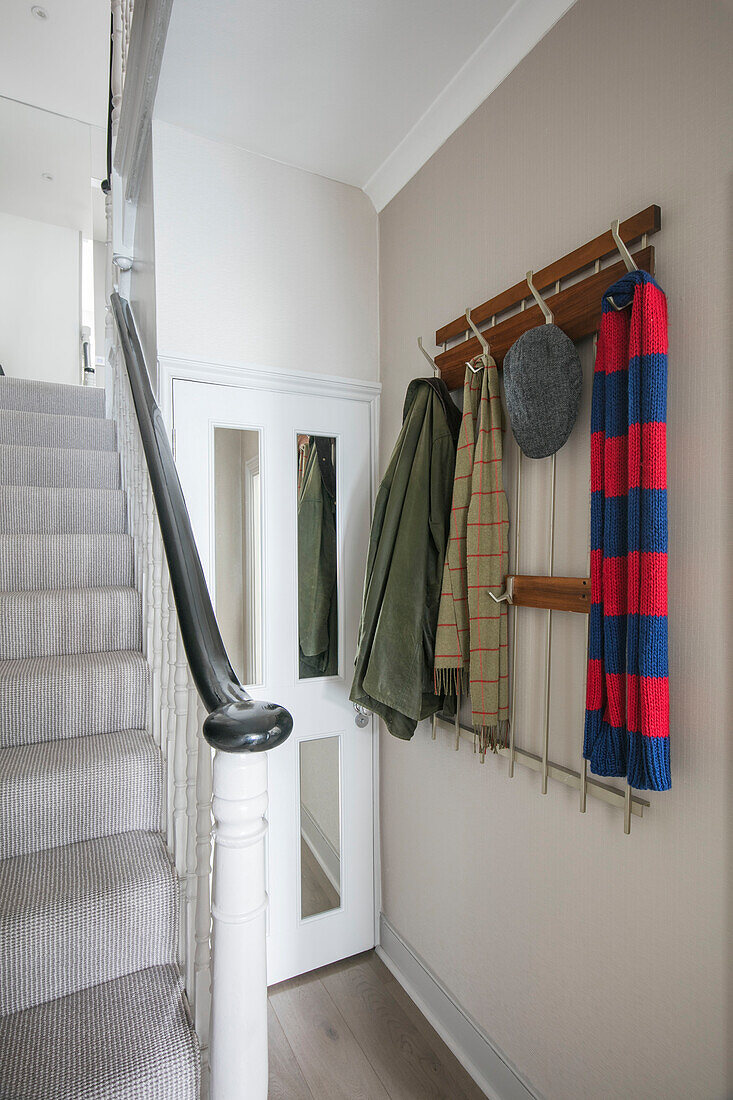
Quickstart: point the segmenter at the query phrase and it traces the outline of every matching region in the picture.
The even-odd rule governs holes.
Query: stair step
[[[104,652],[38,657],[0,662],[0,745],[4,747],[50,741],[145,727],[150,673],[143,654],[138,651],[108,651]]]
[[[71,533],[124,532],[126,528],[126,508],[125,493],[121,490],[78,488],[56,488],[12,485],[0,487],[0,533]]]
[[[120,487],[120,461],[117,451],[103,451],[81,450],[70,448],[19,446],[0,443],[0,484],[31,485],[54,487],[116,489]]]
[[[96,451],[114,451],[117,447],[114,421],[91,417],[49,414],[0,409],[0,444],[36,447],[69,448]]]
[[[0,1017],[139,970],[175,963],[177,944],[177,879],[161,835],[155,833],[131,832],[89,840],[20,856],[0,862]]]
[[[161,797],[163,772],[161,755],[149,734],[141,729],[0,749],[0,861],[48,848],[129,831],[154,831],[160,827]]]
[[[103,389],[2,376],[0,380],[0,408],[13,410],[52,414],[74,415],[101,418],[105,417],[105,393]]]
[[[20,590],[132,586],[134,579],[133,540],[128,534],[0,534],[0,590]]]
[[[123,649],[141,649],[141,612],[140,595],[135,589],[123,587],[104,587],[81,589],[61,589],[46,591],[0,592],[0,661],[17,660],[29,657],[94,652]]]
[[[44,1004],[0,1020],[0,1063],[5,1081],[12,1081],[12,1100],[143,1100],[199,1100],[199,1054],[197,1041],[189,1020],[179,972],[173,965],[147,969]],[[11,1099],[0,1083],[0,1098]]]

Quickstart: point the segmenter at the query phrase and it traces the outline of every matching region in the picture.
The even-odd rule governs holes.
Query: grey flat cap
[[[513,433],[520,448],[528,457],[539,459],[553,455],[567,441],[577,418],[582,388],[582,368],[575,346],[568,336],[554,324],[544,324],[524,332],[505,355],[503,369],[507,409]]]

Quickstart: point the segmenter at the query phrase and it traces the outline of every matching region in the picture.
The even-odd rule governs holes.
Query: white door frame
[[[176,380],[189,381],[282,393],[341,398],[368,404],[371,456],[370,471],[370,506],[373,511],[378,484],[379,462],[379,407],[381,383],[321,374],[243,363],[214,363],[202,360],[160,356],[158,360],[158,398],[164,422],[170,437],[173,429],[173,389]],[[381,881],[379,811],[379,732],[372,715],[373,860],[374,874],[374,943],[380,943]],[[175,440],[171,440],[175,456]]]

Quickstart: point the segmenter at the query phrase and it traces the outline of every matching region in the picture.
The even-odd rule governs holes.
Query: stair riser
[[[58,660],[51,657],[28,661],[10,663],[0,667],[0,714],[4,715],[0,728],[0,748],[146,727],[150,677],[149,668],[140,654],[100,654]]]
[[[47,534],[122,533],[126,532],[126,512],[125,493],[119,490],[61,489],[32,487],[0,486],[0,533],[42,533]]]
[[[37,656],[98,652],[112,650],[142,648],[140,595],[133,589],[81,589],[64,591],[0,593],[0,660],[15,660]]]
[[[116,447],[115,424],[111,421],[87,417],[61,416],[0,409],[0,444],[19,446],[61,448],[96,451],[114,451]]]
[[[132,586],[134,579],[133,542],[129,535],[0,535],[0,591]]]
[[[103,418],[105,414],[105,390],[97,388],[52,383],[8,377],[0,377],[0,409],[35,412],[39,413]]]
[[[126,733],[87,737],[59,743],[0,750],[0,860],[116,833],[157,830],[160,826],[161,800],[163,772],[161,757],[148,734],[141,731],[131,731]]]
[[[141,971],[0,1020],[0,1062],[5,1080],[12,1083],[12,1100],[170,1100],[200,1100],[199,1047],[187,1016],[178,967],[169,966]],[[1,1100],[11,1099],[0,1087]]]
[[[177,936],[176,877],[169,863],[163,868],[159,854],[151,865],[151,845],[142,847],[145,874],[136,880],[109,867],[117,858],[128,860],[128,848],[96,847],[105,841],[93,841],[83,844],[54,849],[40,856],[21,856],[0,865],[3,888],[14,901],[0,916],[0,1017],[148,967],[175,963]],[[74,892],[66,896],[63,883],[74,879]],[[49,874],[47,883],[36,882],[36,875]],[[130,834],[132,839],[150,834]],[[84,894],[78,894],[80,884],[84,884]]]
[[[119,455],[113,451],[83,451],[66,448],[11,446],[0,443],[0,485],[23,485],[52,487],[118,489],[120,485],[120,468]]]

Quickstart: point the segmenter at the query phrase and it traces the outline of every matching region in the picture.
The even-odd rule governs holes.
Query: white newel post
[[[267,796],[267,753],[228,753],[217,751],[214,758],[213,777],[214,856],[212,892],[212,989],[210,1062],[211,1070],[211,1100],[267,1100],[268,1080],[265,851]]]

